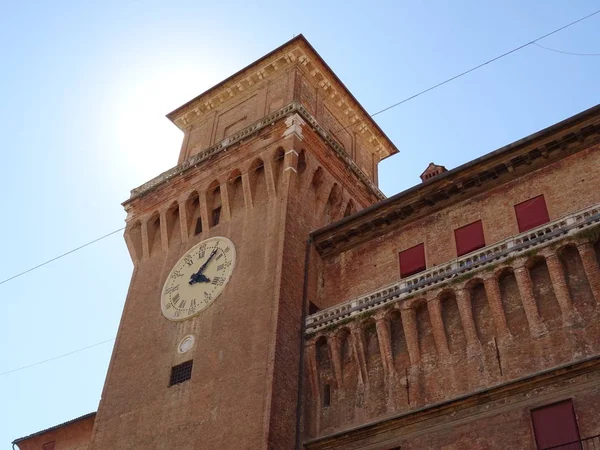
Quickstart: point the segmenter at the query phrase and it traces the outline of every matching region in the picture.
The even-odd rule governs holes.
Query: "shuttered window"
[[[549,217],[544,197],[545,196],[541,195],[518,204],[514,206],[516,214],[519,230],[521,232],[523,232],[543,224],[549,222]]]
[[[424,244],[422,243],[399,253],[400,269],[400,273],[401,277],[406,277],[425,270],[426,267],[424,249]]]
[[[577,421],[571,399],[540,408],[531,411],[532,422],[537,446],[540,450],[551,448],[556,446],[560,446],[560,450],[581,450],[581,444],[577,442],[580,438]]]
[[[457,256],[461,256],[475,250],[485,246],[485,242],[481,220],[480,220],[457,229],[454,231],[457,251]]]

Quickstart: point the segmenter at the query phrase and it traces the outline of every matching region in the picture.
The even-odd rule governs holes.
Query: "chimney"
[[[428,181],[438,175],[442,173],[447,171],[447,169],[443,166],[437,165],[432,162],[431,162],[426,169],[420,176],[420,177],[423,183],[424,182]]]

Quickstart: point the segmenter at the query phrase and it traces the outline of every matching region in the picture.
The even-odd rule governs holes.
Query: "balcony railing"
[[[353,317],[366,311],[382,307],[390,303],[398,301],[430,288],[440,285],[460,276],[475,272],[508,259],[521,256],[534,249],[538,249],[567,236],[576,234],[600,223],[600,204],[598,204],[563,217],[491,245],[487,246],[444,264],[439,265],[381,288],[373,292],[320,311],[306,318],[306,333],[312,333],[328,326]]]
[[[545,447],[538,450],[600,450],[600,435],[595,435],[597,436],[590,437],[567,443],[555,446],[549,447]]]

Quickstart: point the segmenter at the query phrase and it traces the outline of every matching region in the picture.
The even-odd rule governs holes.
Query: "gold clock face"
[[[163,314],[167,319],[175,321],[184,320],[198,314],[212,303],[222,292],[230,278],[235,265],[236,257],[235,245],[226,237],[213,237],[199,243],[190,249],[174,266],[166,280],[161,294],[161,307]]]

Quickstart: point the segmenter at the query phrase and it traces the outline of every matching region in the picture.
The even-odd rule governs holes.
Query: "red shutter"
[[[461,256],[475,250],[485,246],[485,242],[481,220],[480,220],[455,230],[455,236],[457,252],[457,256]]]
[[[531,411],[533,425],[535,437],[538,448],[541,450],[556,446],[561,446],[559,450],[579,450],[583,447],[578,443],[567,445],[561,445],[578,441],[580,437],[577,423],[571,399]]]
[[[406,277],[422,271],[426,268],[424,249],[424,244],[422,243],[399,253],[400,269],[400,273],[401,277]]]
[[[519,230],[521,232],[523,232],[543,224],[549,222],[549,217],[544,197],[545,196],[541,195],[515,205],[515,209]]]

